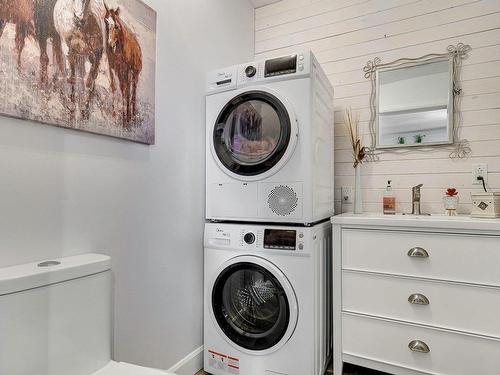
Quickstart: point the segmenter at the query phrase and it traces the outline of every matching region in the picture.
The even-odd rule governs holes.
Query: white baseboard
[[[202,345],[189,354],[169,369],[166,371],[172,372],[178,375],[193,375],[203,368],[203,351],[204,347]]]

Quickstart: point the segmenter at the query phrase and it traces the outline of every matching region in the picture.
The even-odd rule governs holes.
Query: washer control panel
[[[312,228],[308,227],[282,226],[257,225],[249,224],[208,223],[206,223],[205,229],[205,237],[204,242],[206,248],[213,248],[233,250],[237,250],[260,251],[265,253],[274,252],[302,255],[312,252]]]
[[[247,249],[278,250],[299,251],[303,251],[305,247],[304,242],[306,236],[303,228],[257,227],[259,228],[241,228],[239,232],[239,247]]]

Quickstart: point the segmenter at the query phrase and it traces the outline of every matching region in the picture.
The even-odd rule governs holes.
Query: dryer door
[[[297,322],[298,309],[296,297],[289,282],[279,269],[269,262],[259,257],[251,256],[242,256],[234,258],[224,265],[212,287],[212,311],[215,322],[226,339],[240,350],[248,351],[254,354],[266,354],[276,350],[286,343],[293,333]]]
[[[245,91],[232,98],[221,110],[215,124],[213,134],[213,153],[220,167],[227,173],[234,177],[244,180],[258,180],[275,173],[280,169],[291,155],[297,140],[297,127],[295,117],[283,98],[279,98],[276,92],[263,88],[258,90]]]

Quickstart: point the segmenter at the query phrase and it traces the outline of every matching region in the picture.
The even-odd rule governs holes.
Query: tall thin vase
[[[361,164],[358,164],[355,169],[355,181],[354,210],[353,210],[355,214],[362,214],[363,212],[362,190],[361,185]]]

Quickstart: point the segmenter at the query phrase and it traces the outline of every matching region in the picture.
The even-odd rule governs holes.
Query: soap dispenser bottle
[[[390,179],[387,184],[386,191],[385,189],[383,200],[383,213],[386,214],[392,214],[392,215],[396,214],[396,199],[391,185],[392,181]]]

